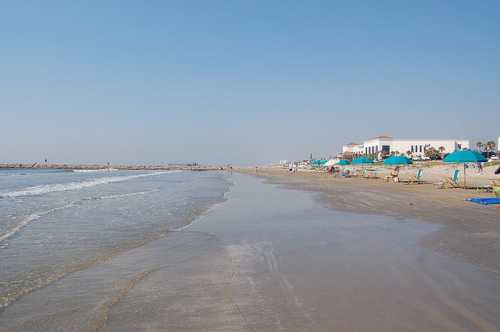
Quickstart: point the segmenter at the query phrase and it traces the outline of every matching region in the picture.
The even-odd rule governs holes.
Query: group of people
[[[340,174],[341,176],[348,177],[351,175],[349,170],[344,168],[344,169],[337,167],[336,167],[332,165],[327,168],[327,171],[328,173],[334,175],[332,176],[337,176],[337,174]]]

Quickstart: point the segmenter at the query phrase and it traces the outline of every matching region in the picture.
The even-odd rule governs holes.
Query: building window
[[[412,154],[414,151],[414,147],[415,146],[411,145],[411,150]]]
[[[422,152],[423,148],[422,144],[421,146],[420,144],[420,152]]]

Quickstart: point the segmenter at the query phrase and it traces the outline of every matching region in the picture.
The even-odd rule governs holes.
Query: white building
[[[357,154],[361,153],[362,149],[362,144],[354,143],[350,143],[342,146],[342,153],[345,154]]]
[[[408,155],[408,153],[413,157],[424,157],[426,149],[433,148],[437,150],[442,150],[443,153],[448,153],[463,149],[469,149],[469,141],[460,139],[395,139],[389,136],[379,136],[365,141],[361,144],[350,144],[344,145],[342,151],[349,154],[356,155],[389,155],[392,153]]]

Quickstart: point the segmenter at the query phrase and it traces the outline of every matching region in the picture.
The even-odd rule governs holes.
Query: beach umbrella
[[[327,160],[325,159],[318,159],[314,160],[311,160],[310,162],[311,166],[314,166],[319,167],[324,166],[327,162]]]
[[[365,157],[363,156],[356,158],[353,161],[352,159],[352,164],[355,165],[372,164],[373,164],[373,160]]]
[[[477,163],[478,162],[483,162],[487,161],[485,157],[480,153],[476,151],[468,150],[460,150],[449,154],[445,157],[443,161],[447,163],[458,163],[456,164],[463,163],[464,165],[464,189],[466,185],[466,163],[471,162]]]
[[[351,163],[347,160],[343,159],[341,160],[336,164],[342,166],[348,165]]]
[[[337,161],[335,159],[331,159],[327,161],[324,165],[326,167],[330,167],[336,164]]]
[[[405,156],[392,156],[384,160],[384,165],[407,165],[412,164],[412,160]]]

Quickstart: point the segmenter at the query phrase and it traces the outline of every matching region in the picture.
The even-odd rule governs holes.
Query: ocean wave
[[[13,236],[17,233],[23,228],[34,221],[39,219],[44,216],[56,211],[72,207],[76,205],[75,203],[71,203],[66,205],[35,213],[25,216],[13,227],[9,229],[4,233],[0,235],[0,242],[4,241]]]
[[[138,196],[161,191],[158,189],[152,189],[154,190],[149,190],[145,191],[135,192],[121,194],[103,195],[105,196],[91,197],[84,198],[81,200],[86,201],[95,200],[114,199],[130,197],[134,196]]]
[[[77,173],[90,173],[105,172],[109,172],[118,171],[118,169],[110,168],[107,168],[103,169],[73,169],[72,172]]]
[[[158,189],[151,190],[138,192],[127,193],[123,194],[107,195],[99,197],[85,198],[80,201],[73,202],[63,206],[54,208],[44,211],[38,212],[22,217],[20,221],[13,227],[9,229],[5,232],[0,234],[0,242],[4,241],[18,233],[21,229],[40,218],[56,211],[80,205],[82,201],[96,200],[107,199],[113,199],[124,198],[134,196],[144,195],[150,193],[157,192],[160,190]]]
[[[82,181],[80,182],[74,182],[54,184],[42,185],[25,188],[21,190],[3,193],[0,193],[0,198],[14,198],[19,197],[40,195],[55,192],[78,190],[99,185],[117,182],[120,182],[142,177],[152,176],[171,173],[182,172],[180,171],[167,171],[165,172],[158,172],[125,176],[105,177]]]

